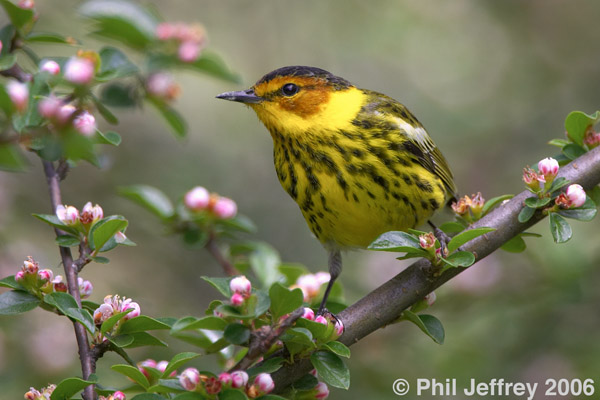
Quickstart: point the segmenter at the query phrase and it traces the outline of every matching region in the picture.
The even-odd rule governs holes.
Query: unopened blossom
[[[304,307],[302,318],[313,321],[315,319],[315,315],[314,311],[310,308],[306,307]]]
[[[72,117],[77,110],[75,106],[71,104],[66,104],[61,106],[60,107],[56,114],[56,120],[61,124],[65,124],[70,121]]]
[[[137,363],[137,367],[139,371],[143,373],[148,379],[152,379],[152,375],[151,373],[147,368],[157,369],[157,363],[155,360],[151,359],[147,359]]]
[[[254,385],[258,390],[259,395],[263,395],[271,392],[275,387],[274,381],[269,373],[260,373],[255,377],[254,381]]]
[[[43,269],[38,271],[38,279],[43,282],[45,283],[46,282],[52,281],[54,276],[52,270],[48,269]]]
[[[17,4],[19,8],[26,9],[32,9],[35,7],[35,3],[34,0],[19,0],[19,2]]]
[[[554,159],[549,157],[542,160],[538,163],[538,169],[540,174],[543,175],[546,183],[549,184],[551,183],[558,173],[559,169],[559,163]]]
[[[198,385],[200,381],[200,376],[199,371],[195,368],[186,368],[179,376],[179,382],[184,389],[190,391],[195,390]]]
[[[112,396],[113,400],[126,400],[126,397],[124,393],[120,391],[117,391],[112,394]]]
[[[324,325],[328,325],[328,320],[322,315],[318,315],[314,320],[315,322],[320,323]]]
[[[242,388],[246,386],[249,378],[247,373],[244,371],[235,371],[231,373],[232,385],[233,388]]]
[[[192,41],[186,41],[181,43],[178,49],[178,57],[182,62],[189,63],[196,61],[199,57],[202,49],[201,43],[196,42]]]
[[[146,81],[146,88],[149,95],[168,101],[176,99],[178,97],[181,90],[179,86],[171,75],[165,72],[158,72],[149,76]]]
[[[225,219],[233,218],[237,212],[237,206],[235,202],[231,199],[224,197],[219,196],[212,206],[212,211],[218,218]]]
[[[131,301],[131,299],[125,299],[123,302],[121,309],[121,312],[126,311],[131,309],[132,311],[127,314],[124,318],[126,319],[130,319],[138,316],[141,314],[141,310],[139,304],[136,302]]]
[[[334,323],[334,332],[336,336],[336,337],[340,337],[344,332],[345,329],[343,324],[341,320],[340,319],[336,319]]]
[[[51,75],[58,75],[60,72],[60,66],[56,61],[52,60],[47,60],[42,63],[40,67],[40,71],[46,72],[50,74]]]
[[[304,301],[309,302],[318,295],[320,290],[321,284],[317,278],[315,274],[306,274],[298,277],[296,283],[293,287],[297,287],[301,289],[303,293]]]
[[[566,195],[571,204],[571,207],[579,207],[583,206],[586,201],[587,196],[584,190],[581,185],[577,184],[572,184],[568,186],[566,191]]]
[[[15,107],[17,111],[22,112],[27,108],[29,96],[29,89],[27,84],[14,80],[10,80],[6,85],[6,91],[11,101]]]
[[[230,299],[231,304],[234,306],[238,307],[244,304],[245,298],[239,293],[233,293]]]
[[[64,78],[68,81],[72,83],[81,85],[90,83],[94,76],[95,70],[95,66],[92,60],[88,58],[80,57],[71,57],[65,65],[64,70]]]
[[[67,225],[72,226],[77,224],[79,220],[79,213],[78,209],[72,206],[58,205],[56,209],[56,216],[63,224]]]
[[[423,234],[419,236],[419,243],[421,248],[426,249],[430,249],[435,248],[436,239],[433,233],[426,233],[428,234]]]
[[[86,298],[90,296],[93,290],[93,286],[91,282],[80,277],[78,277],[78,285],[80,293],[81,298]]]
[[[241,294],[245,297],[249,296],[251,292],[252,286],[251,282],[243,275],[231,279],[230,284],[230,288],[232,292]]]
[[[115,241],[119,244],[125,243],[126,239],[127,241],[127,236],[122,232],[118,231],[114,236]]]
[[[57,114],[62,106],[62,101],[53,95],[49,95],[51,96],[41,99],[38,103],[38,110],[41,116],[48,119],[52,119],[56,117]]]
[[[96,132],[97,127],[95,118],[92,114],[85,110],[84,110],[73,119],[73,125],[74,129],[83,135],[88,137],[93,136]]]
[[[432,292],[425,296],[425,299],[428,305],[431,306],[435,303],[437,297],[435,293],[436,292]]]
[[[163,372],[165,371],[167,367],[169,362],[165,360],[162,360],[158,362],[157,361],[156,368],[159,372]]]
[[[226,372],[222,372],[218,377],[219,381],[221,382],[222,386],[226,387],[231,386],[232,382],[232,375]]]
[[[87,202],[82,209],[80,217],[80,221],[85,225],[94,223],[103,218],[104,214],[103,213],[103,209],[97,204],[93,206],[91,202]]]
[[[201,186],[197,186],[187,192],[184,196],[184,203],[187,208],[194,211],[200,211],[205,209],[209,206],[210,196],[208,190]]]
[[[319,400],[323,400],[329,397],[329,390],[327,385],[323,382],[318,382],[318,383],[312,390],[314,393],[314,399]]]

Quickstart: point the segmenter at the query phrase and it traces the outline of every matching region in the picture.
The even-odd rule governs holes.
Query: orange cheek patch
[[[306,118],[319,112],[322,104],[324,104],[328,101],[329,93],[325,87],[316,87],[318,88],[303,89],[295,96],[290,98],[284,97],[280,98],[278,102],[280,107],[285,110],[293,113],[303,118]]]

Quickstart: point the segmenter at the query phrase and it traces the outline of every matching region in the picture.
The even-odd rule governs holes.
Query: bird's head
[[[319,68],[303,66],[290,66],[277,69],[263,76],[257,83],[247,90],[222,93],[217,98],[244,103],[253,108],[259,118],[272,133],[276,131],[284,135],[302,135],[310,132],[342,129],[353,120],[363,103],[363,93],[346,80]]]

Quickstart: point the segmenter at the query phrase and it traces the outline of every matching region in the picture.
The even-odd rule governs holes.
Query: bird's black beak
[[[263,98],[256,95],[253,89],[248,89],[243,91],[234,91],[222,93],[216,96],[216,98],[239,102],[248,104],[253,103],[259,103],[263,101]]]

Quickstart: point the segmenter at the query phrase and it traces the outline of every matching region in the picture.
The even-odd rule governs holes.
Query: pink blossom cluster
[[[304,302],[310,303],[314,299],[318,296],[321,286],[322,285],[329,282],[330,277],[329,273],[325,272],[318,272],[314,274],[305,274],[298,277],[296,283],[290,287],[291,289],[298,288],[302,290],[304,298]]]
[[[250,296],[252,287],[251,283],[244,275],[233,278],[230,282],[230,287],[232,294],[230,301],[232,305],[237,307],[242,306],[245,302]]]
[[[175,100],[179,96],[181,89],[179,85],[175,81],[172,75],[166,72],[160,71],[149,75],[145,82],[146,92],[151,96],[162,100],[168,102]]]
[[[99,396],[98,400],[126,400],[126,396],[123,392],[119,391],[115,391],[115,392],[111,394],[108,396]]]
[[[231,199],[219,195],[215,193],[209,193],[207,189],[201,186],[197,186],[186,193],[183,200],[186,207],[193,212],[198,212],[207,211],[220,219],[226,219],[233,218],[237,213],[237,204]]]
[[[267,373],[259,373],[250,384],[248,374],[244,371],[223,372],[217,377],[211,377],[202,374],[195,368],[188,368],[180,374],[178,379],[182,387],[189,391],[204,391],[210,395],[218,394],[222,389],[227,388],[240,389],[244,391],[249,398],[256,398],[269,393],[274,389],[275,385],[271,375]]]
[[[96,133],[97,127],[96,119],[88,110],[82,109],[77,109],[73,104],[65,103],[62,100],[51,94],[50,96],[39,101],[38,106],[38,110],[41,116],[47,119],[51,123],[51,127],[62,129],[71,126],[78,132],[85,136],[90,137]]]
[[[94,311],[93,316],[95,324],[100,325],[109,318],[114,315],[125,311],[132,310],[122,318],[126,320],[139,316],[141,313],[139,304],[133,301],[129,298],[122,298],[118,295],[109,295],[104,298],[104,302]]]
[[[152,380],[153,376],[150,369],[156,370],[161,373],[164,373],[169,363],[169,362],[165,360],[157,361],[151,359],[147,359],[137,364],[138,369],[150,380]],[[176,371],[172,371],[169,375],[169,377],[174,377],[178,374]]]
[[[175,41],[178,46],[177,54],[180,61],[187,63],[191,63],[197,60],[200,56],[202,50],[206,45],[207,41],[206,37],[206,33],[203,27],[198,24],[170,23],[166,22],[158,25],[156,32],[157,38],[162,41]]]
[[[46,387],[40,390],[34,389],[36,388],[31,387],[29,391],[24,394],[24,399],[29,400],[49,400],[52,394],[56,388],[56,384],[51,384]]]

